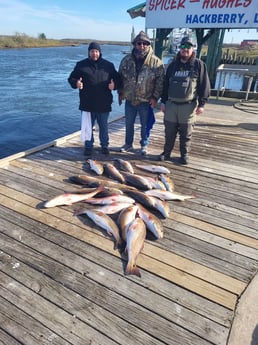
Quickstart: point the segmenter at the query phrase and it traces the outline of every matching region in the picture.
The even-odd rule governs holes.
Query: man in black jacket
[[[85,147],[84,154],[89,157],[92,154],[94,142],[93,129],[95,122],[97,121],[99,128],[99,139],[103,154],[109,154],[108,118],[113,100],[112,90],[118,89],[120,82],[120,77],[114,66],[114,64],[102,58],[101,48],[99,44],[95,42],[90,42],[88,49],[88,58],[82,60],[77,63],[74,69],[69,76],[68,81],[73,89],[79,88],[79,95],[80,101],[79,108],[82,112],[82,116],[88,116],[90,121],[87,121],[87,126],[91,127],[85,139]]]

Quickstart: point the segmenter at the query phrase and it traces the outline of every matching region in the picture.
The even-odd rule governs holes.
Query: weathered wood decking
[[[187,194],[195,193],[196,198],[183,202],[169,202],[171,209],[170,217],[164,220],[165,233],[164,238],[156,241],[146,240],[144,249],[137,262],[142,274],[141,278],[124,275],[124,262],[119,253],[113,249],[113,242],[85,216],[78,217],[72,216],[76,205],[46,209],[42,208],[42,202],[64,191],[82,187],[71,184],[67,179],[72,175],[84,174],[89,171],[87,166],[78,134],[58,142],[56,146],[43,148],[26,156],[18,155],[12,160],[2,159],[0,172],[0,344],[13,345],[64,344],[83,345],[89,344],[156,345],[166,344],[181,345],[226,345],[238,300],[256,273],[258,266],[258,235],[257,226],[258,204],[258,115],[249,114],[233,108],[230,102],[212,101],[207,105],[205,114],[199,117],[195,130],[190,165],[179,166],[166,162],[162,164],[171,168],[171,176],[175,184],[175,190]],[[124,143],[124,118],[110,123],[111,154],[108,158],[120,157],[135,163],[143,160],[138,153],[120,154],[117,149]],[[164,132],[161,113],[158,113],[149,148],[150,154],[144,159],[149,164],[160,164],[156,160],[163,147]],[[107,157],[97,152],[94,158],[106,162]],[[139,125],[136,125],[135,146],[139,143]],[[97,132],[95,138],[98,144]]]

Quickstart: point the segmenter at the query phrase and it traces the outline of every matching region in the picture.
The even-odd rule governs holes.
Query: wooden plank
[[[37,221],[0,206],[0,210],[3,217],[0,223],[3,229],[7,229],[12,228],[15,233],[18,225],[17,233],[19,232],[20,224],[25,229],[47,240],[51,238],[51,242],[58,245],[62,244],[62,247],[87,259],[96,263],[117,274],[121,271],[121,264],[120,260],[114,260],[112,255],[102,251],[99,254],[99,249],[77,239],[58,231],[56,231],[46,225],[41,223],[39,228]],[[180,310],[184,310],[185,308],[194,312],[206,318],[208,314],[209,319],[228,327],[232,316],[232,313],[227,309],[211,302],[209,300],[205,299],[166,280],[161,279],[157,275],[153,280],[153,274],[146,271],[144,273],[144,279],[137,280],[137,285],[145,289],[146,287],[155,294],[158,290],[158,294],[175,303],[180,305]],[[128,282],[126,282],[126,291],[134,291],[134,288],[128,289]],[[172,310],[177,310],[177,306],[176,308],[172,308]],[[151,299],[156,299],[152,297]]]
[[[127,343],[135,344],[137,337],[141,339],[138,343],[147,344],[159,344],[157,337],[162,342],[170,344],[171,334],[178,344],[190,344],[189,339],[195,340],[198,344],[207,344],[200,338],[206,338],[213,342],[223,343],[228,333],[227,329],[212,322],[208,318],[204,320],[186,309],[180,308],[180,315],[172,303],[158,295],[139,288],[135,283],[119,279],[118,275],[111,272],[60,247],[38,237],[16,227],[13,235],[17,238],[21,238],[26,246],[18,244],[13,247],[13,241],[2,235],[1,240],[4,244],[4,251],[8,253],[12,252],[19,264],[19,271],[9,273],[8,266],[6,272],[26,286],[30,287],[31,282],[39,282],[40,288],[38,305],[41,310],[41,297],[60,307],[77,319],[88,324],[103,333],[119,342],[119,338],[124,344],[127,337],[132,339]],[[184,330],[172,322],[177,314],[178,324],[182,327],[186,322],[189,324],[188,331]],[[20,259],[26,263],[33,262],[33,271],[23,265]],[[136,324],[127,329],[124,323],[123,319],[133,325],[134,320],[138,320]],[[150,338],[133,327],[136,327],[155,338],[155,340]],[[92,303],[96,304],[89,319],[88,313],[92,307]],[[106,310],[101,311],[104,298]],[[58,285],[47,277],[54,279],[55,274]],[[43,277],[36,272],[43,272],[47,275]],[[80,296],[89,299],[90,303],[84,300]],[[124,295],[125,293],[130,299],[125,300]],[[41,248],[44,256],[38,253]],[[119,334],[123,328],[124,335]],[[20,266],[22,266],[22,277],[20,271]],[[36,249],[30,249],[29,245]]]
[[[246,236],[236,232],[225,229],[215,225],[209,224],[209,227],[204,221],[192,218],[178,213],[174,213],[173,216],[173,220],[195,227],[204,231],[231,241],[235,243],[238,243],[245,246],[258,250],[258,240],[251,237]],[[257,251],[252,252],[254,253],[248,252],[248,256],[253,258],[257,260]],[[230,246],[232,249],[232,244]]]
[[[217,271],[247,283],[256,271],[257,267],[257,261],[249,258],[238,253],[234,253],[231,251],[220,247],[209,242],[206,242],[201,239],[195,237],[195,228],[187,226],[181,223],[177,223],[173,226],[173,221],[169,228],[165,228],[164,236],[161,243],[156,241],[155,245],[159,246],[168,251],[169,251]],[[192,234],[188,234],[189,227],[192,231]]]
[[[13,338],[10,334],[6,333],[0,326],[0,344],[3,345],[22,345],[22,343],[17,341],[17,340]],[[1,310],[0,312],[1,314]]]
[[[0,344],[11,345],[24,344],[28,345],[43,344],[66,345],[71,344],[65,340],[62,336],[60,336],[46,327],[35,319],[28,313],[26,313],[22,310],[14,305],[12,300],[8,301],[8,300],[1,297],[7,294],[4,293],[3,295],[1,293],[0,300],[1,307],[0,312],[0,321],[1,327],[4,331],[0,331]],[[16,283],[13,279],[10,283],[13,287]],[[1,341],[5,341],[3,344]]]
[[[49,302],[48,300],[41,297],[36,293],[16,281],[15,284],[12,278],[0,271],[0,292],[2,297],[15,305],[21,310],[35,318],[46,327],[49,328],[69,342],[80,345],[85,345],[85,340],[90,342],[91,340],[105,344],[116,344],[110,339],[109,339],[104,335],[88,326],[80,320],[76,318],[62,309]],[[44,315],[51,315],[51,317],[47,317]],[[37,307],[32,308],[33,305]]]
[[[152,272],[164,278],[172,281],[191,290],[196,292],[229,308],[234,309],[236,301],[236,295],[235,295],[220,288],[212,285],[203,280],[202,281],[202,274],[199,279],[178,269],[152,259],[152,258],[141,255],[138,261],[139,266]],[[45,211],[38,210],[36,209],[37,203],[33,198],[23,195],[8,188],[8,195],[14,199],[3,197],[2,204],[8,207],[15,207],[16,211],[27,215],[59,230],[67,233],[67,231],[74,237],[80,238],[97,247],[101,246],[101,249],[110,251],[110,245],[107,245],[106,241],[101,239],[90,231],[84,232],[84,236],[81,235],[81,232],[78,227],[73,224],[67,224],[62,219],[54,217]],[[18,201],[21,197],[24,203],[26,197],[26,203],[33,207],[27,207]],[[3,189],[0,185],[0,193],[2,193]],[[243,283],[239,282],[241,287]]]

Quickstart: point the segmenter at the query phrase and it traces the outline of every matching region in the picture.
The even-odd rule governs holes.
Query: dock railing
[[[228,76],[229,77],[233,74],[238,73],[236,74],[242,75],[248,80],[246,89],[245,100],[248,100],[248,96],[251,90],[252,85],[254,80],[255,81],[253,89],[255,89],[252,91],[256,92],[258,80],[258,66],[254,65],[237,65],[225,64],[221,64],[217,69],[218,80],[217,91],[217,97],[216,97],[218,100],[221,92],[222,97],[226,89],[225,87]]]

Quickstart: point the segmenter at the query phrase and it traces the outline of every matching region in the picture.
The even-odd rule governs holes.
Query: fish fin
[[[126,243],[125,241],[121,241],[120,246],[119,245],[118,249],[122,257],[124,256],[125,258]]]
[[[132,264],[128,262],[128,263],[126,267],[125,275],[135,275],[139,277],[141,277],[141,274],[139,268],[135,265]]]
[[[117,239],[119,240],[115,241],[114,246],[114,250],[118,249],[120,253],[122,247],[122,243],[121,239]]]

